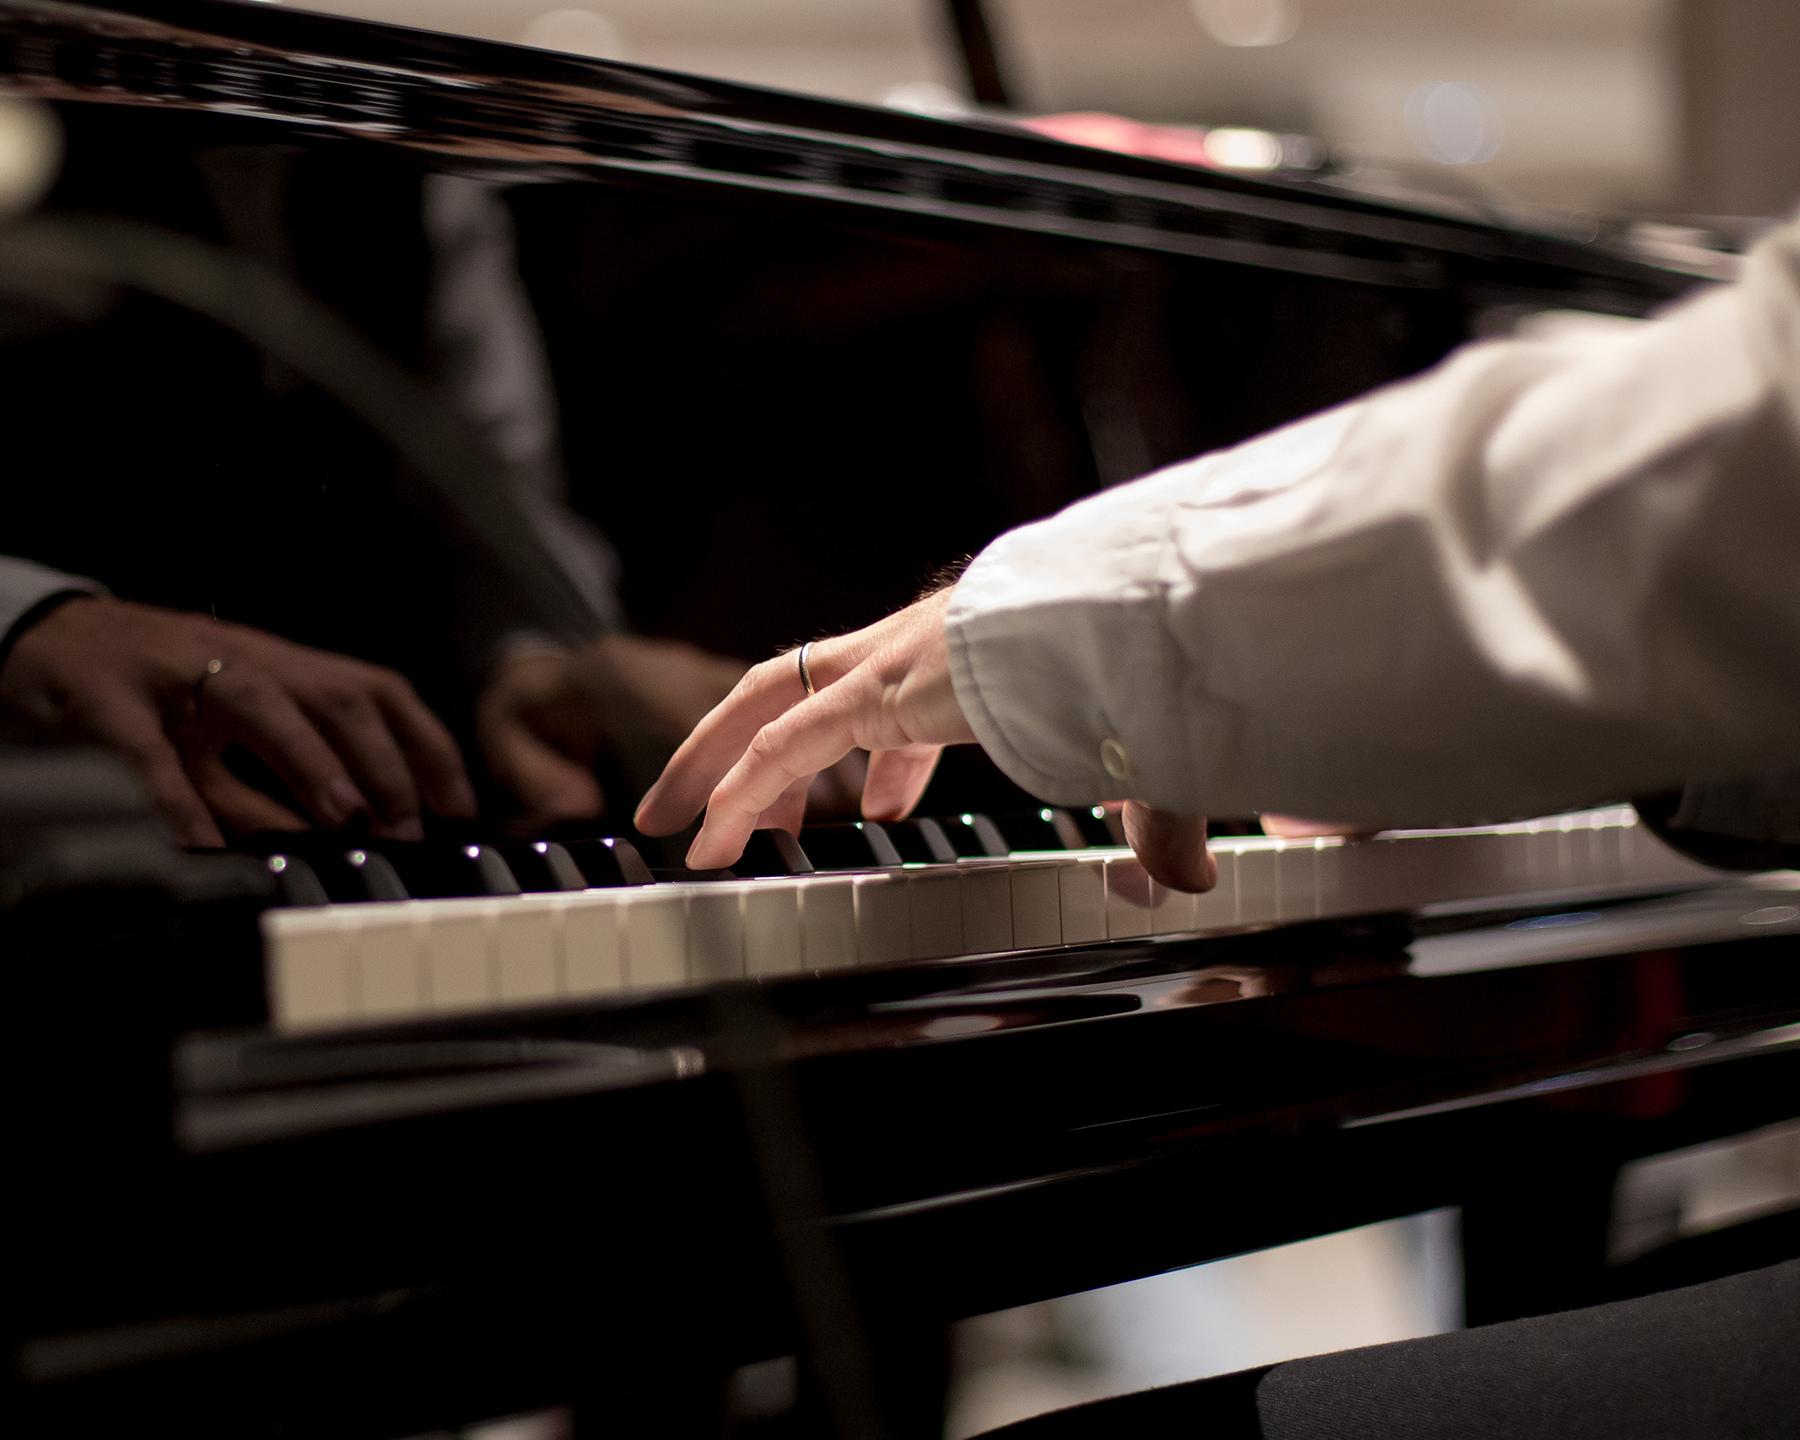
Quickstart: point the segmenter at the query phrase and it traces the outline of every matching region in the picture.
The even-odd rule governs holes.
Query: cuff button
[[[1128,752],[1117,738],[1108,737],[1100,744],[1100,757],[1102,766],[1108,775],[1119,781],[1126,781],[1133,777],[1134,771]]]

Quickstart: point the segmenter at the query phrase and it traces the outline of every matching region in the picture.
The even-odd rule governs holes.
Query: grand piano
[[[0,225],[0,387],[7,400],[9,554],[155,606],[224,618],[404,672],[472,757],[484,814],[409,842],[365,834],[231,835],[226,850],[178,850],[127,768],[41,734],[0,758],[0,940],[13,990],[5,1092],[16,1183],[7,1405],[31,1433],[68,1433],[171,1413],[192,1433],[403,1435],[559,1403],[599,1430],[707,1433],[722,1374],[752,1360],[798,1354],[818,1434],[932,1434],[931,1339],[951,1320],[1397,1215],[1460,1206],[1470,1319],[1531,1313],[1793,1253],[1782,1221],[1625,1268],[1605,1263],[1611,1188],[1632,1160],[1793,1118],[1800,1051],[1799,902],[1790,872],[1732,873],[1684,856],[1626,806],[1375,840],[1222,838],[1220,890],[1194,900],[1152,886],[1100,814],[1049,811],[970,757],[944,769],[915,824],[768,835],[737,874],[691,876],[620,820],[668,743],[648,725],[599,759],[610,810],[532,829],[481,763],[485,665],[521,638],[575,645],[625,627],[741,658],[880,614],[995,533],[1100,488],[1418,371],[1459,343],[1546,309],[1637,316],[1699,284],[1699,274],[1592,240],[1360,197],[1321,178],[1251,179],[1069,147],[996,123],[957,124],[257,5],[0,3],[0,105],[39,143]]]

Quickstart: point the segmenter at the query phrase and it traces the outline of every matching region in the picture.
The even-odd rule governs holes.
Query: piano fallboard
[[[876,1319],[937,1322],[1495,1192],[1525,1174],[1586,1177],[1626,1159],[1788,1117],[1800,1072],[1800,909],[1790,877],[1774,876],[1658,898],[1281,927],[1242,935],[1141,940],[742,986],[314,1035],[208,1034],[183,1043],[174,1123],[180,1162],[143,1178],[128,1212],[64,1196],[56,1227],[85,1235],[78,1264],[58,1263],[28,1360],[51,1386],[166,1383],[167,1317],[185,1316],[181,1362],[328,1349],[352,1370],[384,1354],[390,1380],[435,1354],[464,1354],[471,1386],[505,1372],[515,1401],[568,1383],[596,1346],[618,1365],[679,1329],[683,1353],[718,1363],[791,1350],[800,1321],[791,1276],[817,1264]]]

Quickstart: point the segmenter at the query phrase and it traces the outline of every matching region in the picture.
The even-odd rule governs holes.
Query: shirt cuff
[[[0,557],[0,665],[4,663],[21,636],[50,610],[70,599],[108,593],[104,587],[91,580],[57,571],[35,562],[14,557]]]
[[[1151,495],[1138,493],[1141,511],[1122,526],[1100,525],[1093,501],[1000,538],[979,555],[957,584],[945,622],[950,668],[960,707],[986,752],[1016,783],[1048,803],[1076,805],[1126,798],[1164,800],[1192,786],[1186,757],[1195,731],[1194,716],[1177,717],[1182,667],[1170,651],[1161,558],[1172,547],[1165,520]],[[1069,561],[1095,529],[1106,531],[1109,543],[1090,550],[1091,572],[1077,577]],[[1101,498],[1109,511],[1118,503],[1111,491]]]

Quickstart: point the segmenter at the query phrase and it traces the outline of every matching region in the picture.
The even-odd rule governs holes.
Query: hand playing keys
[[[975,742],[976,736],[960,709],[951,678],[944,620],[952,591],[947,587],[864,630],[814,643],[807,652],[807,670],[817,693],[807,696],[795,655],[780,655],[749,670],[728,697],[710,712],[679,749],[637,810],[637,825],[649,834],[671,834],[705,811],[705,821],[686,858],[695,869],[726,868],[739,857],[753,829],[799,829],[811,778],[859,748],[872,753],[863,794],[863,814],[873,820],[902,818],[917,804],[945,745]],[[1205,847],[1205,822],[1202,818],[1170,815],[1127,800],[1124,814],[1127,837],[1152,877],[1174,888],[1197,891],[1210,888],[1217,874]]]

